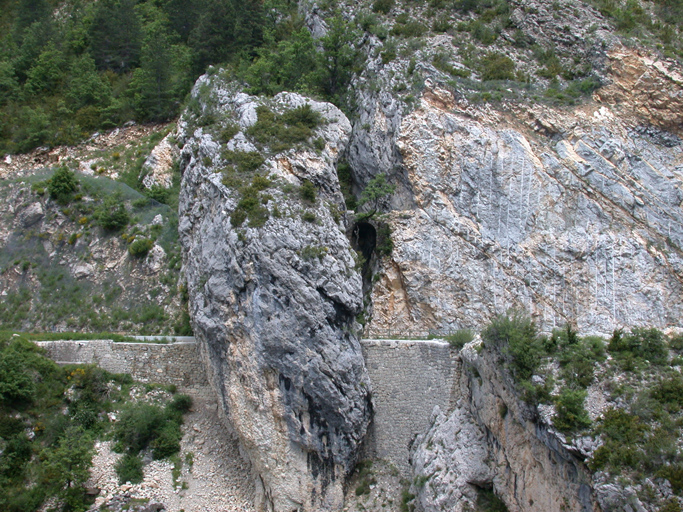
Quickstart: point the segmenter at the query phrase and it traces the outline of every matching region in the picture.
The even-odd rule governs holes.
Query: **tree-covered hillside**
[[[262,42],[267,23],[263,3],[259,1],[212,0],[207,2],[178,0],[147,1],[125,0],[70,0],[63,2],[44,0],[4,0],[0,6],[0,92],[0,152],[21,152],[40,145],[70,144],[95,130],[117,126],[128,120],[153,121],[169,119],[177,115],[182,101],[194,80],[210,64],[229,61],[249,53]]]
[[[374,35],[383,42],[382,61],[391,62],[397,39],[419,39],[431,32],[452,34],[470,32],[479,47],[485,48],[514,26],[509,13],[519,5],[533,13],[533,3],[510,0],[377,0],[364,7],[360,16],[351,16],[353,10],[338,2],[321,2],[318,8],[327,21],[327,35],[316,41],[301,15],[295,0],[98,0],[3,0],[0,4],[0,130],[0,154],[23,152],[35,147],[74,143],[95,131],[119,126],[129,120],[141,122],[167,120],[177,116],[184,98],[195,79],[211,65],[221,65],[252,86],[255,93],[274,94],[282,90],[301,91],[346,106],[352,105],[347,87],[353,75],[362,70],[361,45]],[[683,0],[635,1],[593,0],[587,3],[594,5],[627,41],[638,41],[659,49],[666,56],[680,58]],[[490,63],[484,59],[479,70],[483,80],[520,79],[510,69],[511,62],[500,60]],[[559,64],[554,49],[538,48],[536,52],[549,77],[565,71]],[[506,38],[518,48],[530,44],[522,30]],[[454,71],[442,62],[435,57],[435,66]],[[407,20],[414,10],[421,13],[416,19]],[[559,1],[550,7],[559,13]],[[470,75],[460,69],[454,76]],[[578,86],[590,89],[592,82]]]

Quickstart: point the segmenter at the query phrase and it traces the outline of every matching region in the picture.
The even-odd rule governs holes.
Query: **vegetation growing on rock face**
[[[656,329],[635,328],[628,330],[616,330],[608,342],[597,336],[581,336],[569,325],[554,331],[548,336],[538,335],[532,321],[522,314],[514,313],[496,318],[482,333],[485,349],[495,348],[502,356],[517,385],[520,395],[533,407],[543,404],[554,406],[553,427],[566,435],[570,444],[573,436],[587,436],[594,439],[595,447],[588,453],[587,464],[592,471],[603,471],[608,479],[646,488],[657,478],[668,480],[675,495],[683,498],[683,451],[678,443],[683,423],[683,380],[681,376],[680,336],[668,337]],[[588,397],[589,392],[602,395],[605,403],[600,411],[593,412],[593,422],[585,406],[593,399]],[[640,499],[656,506],[658,498],[648,497],[645,489]]]
[[[395,191],[395,186],[388,183],[384,173],[381,173],[368,182],[367,186],[363,189],[358,202],[358,209],[366,205],[368,210],[357,215],[358,220],[369,220],[377,214],[384,204]]]
[[[39,172],[26,182],[5,181],[0,188],[0,197],[8,204],[41,206],[36,223],[26,226],[13,215],[3,213],[3,222],[10,233],[0,252],[0,284],[4,292],[0,298],[0,328],[39,331],[65,330],[116,331],[151,334],[172,333],[174,329],[188,332],[189,324],[181,319],[183,306],[173,306],[174,297],[178,296],[179,256],[176,214],[167,206],[151,200],[124,184],[101,177],[85,176],[63,167],[51,173],[47,171]],[[141,257],[151,248],[153,242],[165,249],[166,257],[153,282],[129,278],[135,264],[131,258],[120,259],[127,253]],[[51,186],[56,187],[56,195],[70,197],[65,205],[52,200]],[[25,278],[20,280],[9,279],[17,268]],[[151,225],[154,217],[165,219],[161,225]],[[97,267],[103,259],[109,263],[109,268]],[[123,289],[121,279],[131,280]],[[122,262],[113,267],[108,259]]]
[[[56,171],[48,182],[48,186],[47,187],[51,197],[61,204],[66,204],[71,200],[79,185],[74,172],[64,165]]]

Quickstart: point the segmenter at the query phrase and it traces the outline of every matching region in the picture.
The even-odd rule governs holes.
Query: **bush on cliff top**
[[[67,204],[73,197],[74,193],[78,190],[79,184],[74,172],[64,165],[58,169],[48,181],[48,185],[47,187],[51,197],[59,203],[62,204]]]
[[[509,315],[499,315],[482,331],[482,337],[485,342],[501,348],[510,368],[517,379],[521,381],[528,381],[540,364],[543,351],[534,323],[530,318],[518,312],[514,312]]]

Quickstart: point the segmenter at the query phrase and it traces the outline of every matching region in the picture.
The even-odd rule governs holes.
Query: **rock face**
[[[331,105],[312,101],[294,94],[280,94],[270,102],[249,96],[215,78],[202,77],[193,91],[202,113],[211,108],[220,126],[193,128],[190,113],[180,122],[183,178],[180,200],[180,231],[194,330],[203,347],[204,356],[223,410],[252,463],[263,509],[278,511],[309,510],[336,510],[342,506],[344,480],[354,465],[357,449],[364,437],[371,414],[368,379],[355,329],[355,317],[362,309],[362,283],[338,212],[343,203],[335,171],[336,158],[347,142],[351,126],[343,113]],[[261,227],[254,227],[251,219],[238,226],[230,219],[239,202],[238,186],[214,172],[226,165],[223,150],[254,151],[258,144],[246,130],[258,120],[257,106],[265,104],[277,114],[308,104],[325,119],[313,135],[325,143],[316,151],[306,145],[276,153],[261,145],[258,150],[267,158],[260,171],[272,181],[261,197],[267,219]],[[316,187],[316,202],[302,200],[297,189],[307,179]],[[223,124],[238,127],[223,147],[215,132],[223,129]]]
[[[641,119],[658,127],[680,133],[683,129],[681,114],[683,107],[683,75],[675,63],[660,59],[644,51],[638,51],[617,46],[609,54],[609,64],[611,72],[612,83],[596,91],[596,100],[613,105],[621,104],[622,108],[630,110],[637,114]]]
[[[541,108],[520,108],[513,118],[484,109],[472,110],[448,92],[435,87],[424,91],[418,108],[403,118],[397,141],[416,205],[413,209],[392,212],[394,252],[373,292],[374,315],[370,330],[407,327],[446,329],[481,326],[493,316],[514,307],[530,311],[545,330],[572,320],[582,332],[608,333],[623,325],[668,327],[679,326],[683,304],[681,300],[683,217],[681,210],[683,155],[677,136],[640,125],[636,118],[617,118],[609,107],[596,105],[568,114]]]
[[[502,360],[494,348],[478,349],[476,341],[465,347],[461,353],[462,375],[460,385],[462,399],[454,411],[447,415],[437,411],[432,428],[414,444],[412,456],[415,473],[413,487],[420,508],[426,512],[445,510],[465,511],[476,503],[477,488],[493,488],[496,494],[502,498],[511,512],[559,511],[564,510],[587,512],[598,510],[591,487],[591,477],[580,460],[570,452],[517,395],[508,373],[502,370]]]
[[[172,134],[169,134],[152,150],[143,165],[142,171],[145,175],[142,181],[143,185],[147,188],[157,187],[168,188],[172,186],[172,169],[179,156],[179,151],[177,147],[174,143]]]

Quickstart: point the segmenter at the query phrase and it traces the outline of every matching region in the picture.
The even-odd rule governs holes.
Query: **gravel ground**
[[[219,418],[217,403],[195,398],[193,408],[185,417],[180,453],[178,457],[180,471],[174,476],[174,463],[168,460],[158,461],[145,459],[143,483],[119,485],[114,466],[122,455],[111,451],[112,441],[96,442],[96,451],[88,487],[101,490],[90,511],[156,510],[152,504],[163,504],[167,512],[255,512],[253,484],[250,475],[249,463],[240,456],[236,439],[231,440],[227,429]],[[368,511],[399,512],[401,508],[401,494],[408,484],[401,480],[395,467],[382,461],[373,461],[362,474],[358,472],[351,477],[346,494],[344,512],[363,512]]]
[[[352,475],[346,494],[344,512],[366,512],[370,511],[393,512],[400,512],[402,500],[402,491],[408,487],[408,483],[401,479],[397,470],[394,466],[381,460],[374,460],[366,471]]]
[[[111,451],[111,441],[101,442],[96,444],[97,453],[93,460],[92,476],[89,485],[101,489],[92,510],[98,510],[102,504],[131,500],[135,502],[162,503],[168,512],[255,512],[253,504],[253,487],[249,473],[249,465],[240,455],[236,441],[229,441],[226,429],[218,416],[216,403],[196,400],[192,410],[185,418],[180,454],[181,470],[174,486],[173,474],[174,464],[168,461],[150,461],[144,468],[144,482],[133,485],[127,484],[119,485],[114,468],[115,463],[122,456]]]

